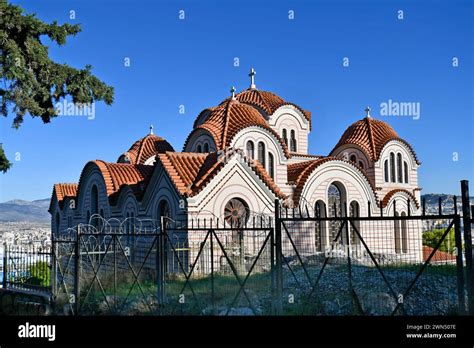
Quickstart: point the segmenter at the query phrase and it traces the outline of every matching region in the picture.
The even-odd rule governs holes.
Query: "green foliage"
[[[71,96],[74,103],[79,104],[85,104],[103,100],[109,106],[113,101],[114,89],[91,74],[92,66],[86,65],[84,69],[78,70],[66,64],[58,64],[50,59],[48,53],[48,47],[42,43],[41,39],[46,37],[61,46],[65,44],[68,36],[74,36],[82,30],[79,25],[64,24],[60,25],[55,21],[50,24],[42,22],[33,14],[25,14],[19,6],[10,4],[5,0],[0,0],[0,74],[2,80],[0,86],[0,113],[7,118],[10,111],[15,115],[13,122],[13,127],[18,128],[24,120],[24,116],[28,113],[33,117],[40,117],[44,123],[50,122],[52,118],[57,116],[57,111],[53,105],[67,96]],[[1,150],[0,155],[0,170],[4,172],[9,169],[9,163]]]
[[[5,155],[4,151],[2,146],[0,146],[0,172],[1,170],[4,174],[9,168],[10,170],[11,164]]]
[[[435,247],[441,238],[445,231],[445,229],[433,229],[435,230],[428,231],[423,233],[423,245],[429,246],[433,248]],[[446,252],[452,253],[455,246],[455,240],[454,229],[451,229],[446,237],[443,241],[439,249],[440,250]]]
[[[51,273],[50,266],[47,262],[41,261],[36,263],[29,268],[29,278],[24,282],[30,285],[45,286],[49,286],[51,282]]]

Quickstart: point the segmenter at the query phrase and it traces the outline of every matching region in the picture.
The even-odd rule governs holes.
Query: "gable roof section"
[[[140,164],[118,163],[112,163],[99,160],[87,162],[85,167],[92,166],[96,166],[100,171],[106,186],[106,193],[109,199],[110,204],[114,205],[118,198],[120,190],[125,186],[129,186],[137,198],[137,199],[141,199],[154,169],[154,166]],[[85,169],[84,169],[79,182],[79,191],[85,175]]]
[[[331,152],[332,153],[339,147],[348,144],[356,145],[362,149],[372,161],[377,161],[379,158],[382,150],[389,141],[394,140],[400,141],[406,145],[412,153],[417,164],[420,164],[414,151],[410,144],[404,140],[400,138],[393,128],[385,122],[371,118],[373,117],[366,117],[350,125],[343,134],[339,141]]]
[[[59,205],[60,209],[63,209],[63,204],[65,199],[68,198],[72,198],[77,196],[78,184],[76,183],[56,183],[53,187],[52,197],[50,205],[48,211],[51,212],[52,208],[53,197],[54,199],[55,197]]]
[[[308,179],[315,169],[321,165],[327,162],[334,161],[339,161],[344,162],[349,164],[355,168],[363,175],[370,186],[373,192],[378,204],[379,204],[378,198],[374,187],[372,183],[364,170],[356,164],[346,160],[334,157],[323,157],[318,159],[301,162],[288,165],[288,169],[287,174],[288,182],[296,185],[294,193],[293,198],[294,203],[298,204],[304,187]]]
[[[226,164],[230,157],[238,153],[245,158],[240,150],[230,150],[224,155],[220,156],[216,153],[203,154],[199,153],[187,153],[167,152],[158,156],[165,170],[179,193],[184,196],[190,197],[195,195],[202,191],[206,186],[219,172]],[[251,160],[247,161],[251,168],[268,188],[278,197],[282,198],[286,197],[265,170],[257,161]]]

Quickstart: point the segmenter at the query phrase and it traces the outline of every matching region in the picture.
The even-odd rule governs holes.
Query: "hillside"
[[[30,201],[21,200],[17,199],[5,202],[0,204],[0,221],[5,222],[50,222],[50,216],[48,211],[50,200],[49,198],[45,199]]]

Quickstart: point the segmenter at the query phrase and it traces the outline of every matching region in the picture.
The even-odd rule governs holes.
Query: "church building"
[[[348,127],[328,155],[308,154],[308,136],[315,124],[310,111],[271,92],[258,89],[255,83],[255,70],[250,71],[250,87],[238,93],[233,87],[229,97],[215,106],[206,108],[198,114],[180,152],[165,139],[154,133],[151,126],[148,134],[134,143],[114,161],[94,160],[85,164],[77,183],[59,183],[54,185],[49,211],[52,218],[52,234],[57,235],[79,224],[87,224],[100,228],[100,220],[115,221],[126,231],[131,231],[139,219],[141,228],[159,228],[163,217],[183,227],[194,225],[197,218],[212,218],[229,227],[241,227],[254,217],[274,217],[274,201],[278,198],[283,206],[302,208],[311,215],[322,216],[367,216],[420,215],[420,192],[417,173],[420,163],[410,143],[400,137],[388,123],[371,117],[369,107],[365,111],[365,115]],[[409,232],[404,224],[382,231],[360,225],[361,234],[376,246],[382,244],[373,242],[380,235],[384,252],[396,255],[401,255],[418,250],[412,258],[421,259],[421,230],[411,227]],[[315,251],[323,251],[334,236],[335,230],[331,224],[322,227],[314,226],[316,232],[312,242]],[[352,243],[357,244],[357,238],[351,236]],[[414,231],[417,235],[413,237],[408,236]]]

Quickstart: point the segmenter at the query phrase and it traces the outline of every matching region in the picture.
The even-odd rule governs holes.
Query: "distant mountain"
[[[0,204],[0,221],[5,222],[37,222],[42,223],[50,221],[50,215],[48,211],[50,200],[49,198],[45,199],[31,201],[27,201],[18,199],[8,201]]]
[[[425,194],[421,195],[422,200],[424,198],[426,202],[427,205],[437,205],[439,201],[440,197],[442,201],[443,202],[447,200],[451,201],[453,199],[453,195],[451,194],[440,194],[428,193],[430,194]],[[457,199],[458,204],[461,203],[461,196],[459,195],[458,194]],[[474,197],[471,196],[470,198],[471,204],[474,200]]]

